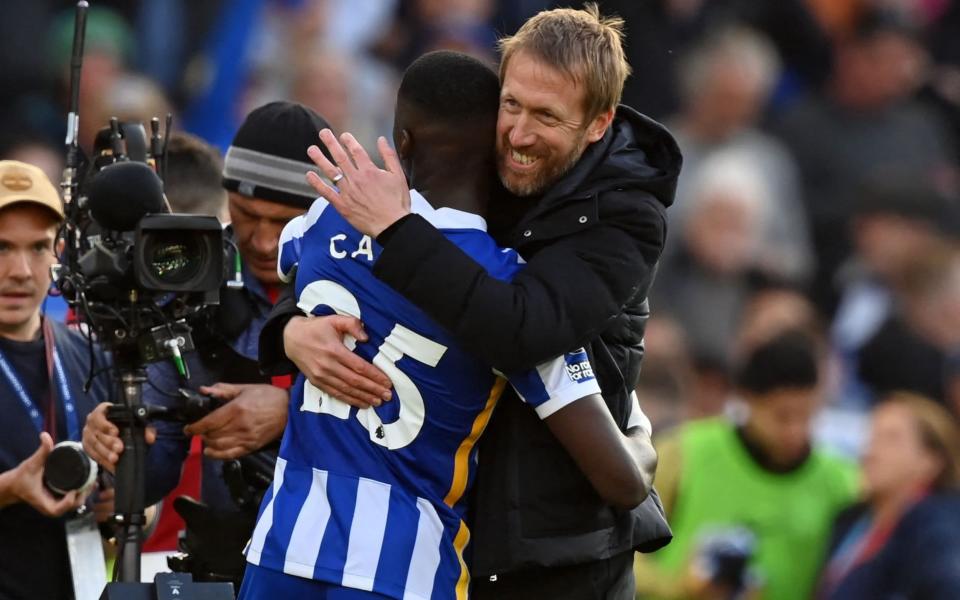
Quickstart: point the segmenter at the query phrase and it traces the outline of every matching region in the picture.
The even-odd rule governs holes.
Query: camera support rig
[[[166,169],[166,145],[160,142],[158,118],[151,122],[152,137],[148,146],[145,131],[141,124],[131,124],[127,130],[112,119],[109,135],[110,146],[100,157],[110,164],[131,160],[145,167],[113,168],[112,179],[103,179],[97,205],[84,195],[83,181],[88,166],[78,142],[79,122],[79,93],[88,1],[76,2],[74,36],[71,60],[71,95],[67,119],[66,162],[62,182],[66,219],[61,234],[65,243],[64,262],[50,271],[70,305],[102,344],[113,351],[116,378],[122,392],[122,403],[111,406],[107,417],[118,425],[124,445],[116,470],[116,521],[120,528],[120,555],[118,559],[118,581],[108,583],[101,598],[109,600],[149,600],[173,597],[197,600],[233,600],[232,585],[225,583],[193,583],[189,573],[160,573],[153,584],[140,583],[142,534],[145,518],[145,428],[150,418],[183,418],[177,411],[143,404],[143,385],[146,381],[145,363],[170,358],[185,379],[188,375],[181,353],[194,347],[184,317],[219,301],[218,289],[225,274],[222,229],[214,217],[148,214],[168,211],[161,187],[143,174],[153,177]],[[156,194],[130,199],[129,193],[146,192],[143,183]],[[101,227],[100,236],[89,235],[92,222]],[[211,402],[188,398],[187,407]],[[111,169],[93,160],[94,168]],[[131,213],[129,208],[143,209],[141,213]],[[170,118],[168,114],[166,132],[170,132]],[[100,221],[95,211],[104,211]]]

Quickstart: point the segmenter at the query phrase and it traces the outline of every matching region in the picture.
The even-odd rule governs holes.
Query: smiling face
[[[613,108],[591,118],[586,114],[584,88],[560,70],[550,67],[523,50],[510,57],[504,73],[497,124],[497,167],[501,181],[510,192],[518,196],[529,196],[539,194],[553,184],[577,162],[588,144],[598,141],[602,137],[613,118]]]
[[[39,330],[40,306],[50,287],[50,266],[55,263],[54,244],[57,228],[57,220],[51,210],[31,204],[15,204],[0,211],[0,336],[21,340],[32,340]]]
[[[249,269],[260,282],[267,285],[276,285],[280,281],[277,272],[277,259],[279,238],[283,228],[291,219],[303,213],[303,209],[264,200],[246,197],[232,191],[229,195],[229,206],[231,219],[241,256]]]

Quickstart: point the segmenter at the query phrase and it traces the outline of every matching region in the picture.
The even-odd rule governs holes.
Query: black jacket
[[[511,284],[495,279],[418,215],[410,216],[392,230],[374,267],[374,274],[424,310],[483,360],[504,372],[528,368],[575,348],[586,346],[611,413],[625,430],[630,406],[629,395],[639,376],[644,325],[648,315],[646,297],[666,236],[665,210],[672,202],[682,159],[674,141],[665,128],[627,107],[620,107],[612,126],[601,140],[589,146],[580,160],[499,242],[517,249],[528,263]],[[513,394],[504,395],[482,439],[472,531],[473,574],[503,573],[534,565],[551,566],[603,559],[636,547],[652,549],[668,542],[670,534],[654,497],[630,514],[607,507],[546,427]],[[261,340],[261,360],[269,368],[283,358],[279,328],[268,322]]]

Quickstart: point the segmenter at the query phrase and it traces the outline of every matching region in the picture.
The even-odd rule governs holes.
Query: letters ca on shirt
[[[350,248],[343,246],[347,241],[348,237],[346,233],[337,233],[330,236],[329,247],[329,255],[333,258],[339,260],[348,258],[365,260],[371,263],[374,263],[373,243],[372,238],[368,235],[361,236],[356,248]]]

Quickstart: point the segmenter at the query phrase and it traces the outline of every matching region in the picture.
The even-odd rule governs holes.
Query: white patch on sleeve
[[[628,418],[627,429],[639,427],[649,436],[653,435],[651,422],[640,407],[638,398],[635,391],[630,395],[631,403],[631,411]]]
[[[541,419],[545,419],[567,405],[588,395],[600,393],[600,389],[594,376],[593,370],[585,351],[581,348],[540,365],[536,369],[547,393],[549,399],[534,408]]]

